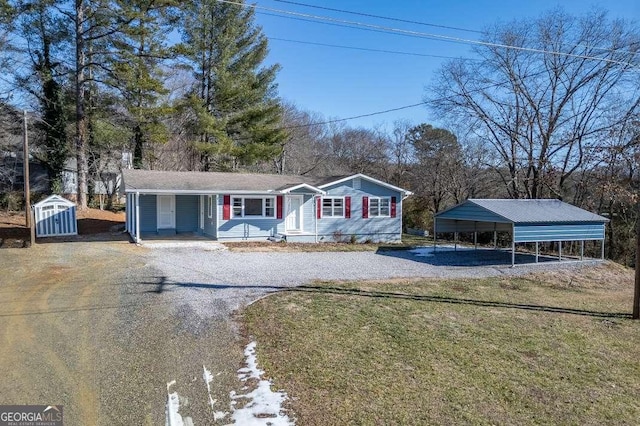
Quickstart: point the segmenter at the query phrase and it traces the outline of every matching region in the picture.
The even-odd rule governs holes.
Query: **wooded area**
[[[170,0],[36,0],[4,2],[1,6],[2,92],[0,185],[5,209],[20,181],[20,109],[28,105],[33,155],[46,169],[50,191],[59,192],[65,170],[77,173],[77,201],[81,209],[91,203],[97,186],[109,187],[107,178],[124,166],[164,170],[245,171],[326,176],[361,172],[414,191],[406,205],[404,221],[407,226],[430,229],[432,214],[470,197],[557,198],[609,217],[607,256],[628,265],[634,262],[640,155],[640,32],[634,23],[609,19],[604,11],[591,11],[577,18],[555,9],[535,19],[495,24],[474,47],[475,59],[452,60],[444,65],[436,77],[424,75],[425,82],[434,81],[424,94],[425,104],[439,121],[439,128],[425,123],[396,122],[391,129],[354,127],[303,108],[277,96],[278,65],[265,65],[269,41],[254,21],[254,10],[230,1],[203,0],[181,3]]]

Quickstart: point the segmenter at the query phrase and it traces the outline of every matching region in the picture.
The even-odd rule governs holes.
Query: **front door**
[[[302,231],[302,214],[303,196],[287,196],[286,199],[287,213],[285,226],[287,231]]]
[[[157,229],[175,229],[175,195],[157,195]]]

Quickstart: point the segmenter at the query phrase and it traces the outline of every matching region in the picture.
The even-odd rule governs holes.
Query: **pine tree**
[[[268,52],[268,43],[259,26],[254,24],[254,11],[236,4],[222,3],[212,0],[196,0],[185,7],[182,52],[193,70],[196,83],[185,102],[192,112],[192,131],[196,147],[201,153],[203,170],[226,170],[235,169],[241,164],[250,164],[260,160],[274,157],[280,151],[287,134],[277,128],[282,114],[282,108],[277,98],[275,79],[279,65],[262,66]]]
[[[168,139],[168,131],[162,120],[172,111],[166,103],[161,102],[160,98],[168,92],[163,83],[164,74],[161,67],[163,61],[171,56],[171,52],[165,45],[165,39],[171,22],[170,9],[172,3],[168,1],[151,3],[145,0],[129,2],[128,10],[132,19],[127,28],[112,41],[115,52],[111,60],[111,84],[117,88],[122,100],[122,104],[128,113],[128,123],[133,136],[133,166],[140,169],[143,165],[145,147],[153,143],[163,143]]]

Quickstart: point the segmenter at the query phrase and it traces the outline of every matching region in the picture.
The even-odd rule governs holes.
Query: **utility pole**
[[[24,186],[25,208],[26,227],[31,229],[32,224],[32,219],[30,195],[30,184],[29,159],[28,136],[27,115],[27,111],[24,109],[23,116],[23,174]]]
[[[636,248],[635,271],[635,286],[633,304],[633,309],[632,318],[637,320],[640,319],[640,200],[638,203],[638,213],[636,234]]]

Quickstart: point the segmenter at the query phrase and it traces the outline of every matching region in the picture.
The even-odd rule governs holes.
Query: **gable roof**
[[[453,217],[456,209],[461,209],[466,207],[475,205],[484,210],[499,216],[509,222],[518,223],[532,223],[587,222],[607,222],[610,220],[604,217],[556,199],[470,199],[458,205],[437,214],[436,216],[445,219],[449,216]]]
[[[69,207],[73,207],[77,205],[76,204],[58,195],[54,194],[46,198],[33,205],[34,209],[36,207],[40,207],[52,204],[62,204]]]
[[[412,192],[398,187],[390,184],[360,173],[352,175],[346,176],[337,176],[326,178],[325,177],[326,181],[318,185],[318,188],[324,189],[324,188],[350,180],[356,178],[360,178],[384,187],[390,189],[403,193],[407,196],[412,195]]]
[[[361,174],[318,178],[307,176],[249,173],[211,172],[177,171],[164,171],[125,169],[122,173],[124,184],[123,192],[176,193],[207,194],[230,192],[241,193],[286,193],[298,189],[305,188],[315,193],[322,194],[326,193],[323,188],[354,178],[362,178],[388,188],[410,195],[411,192]]]

